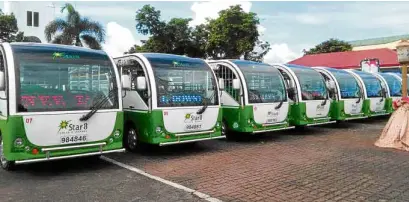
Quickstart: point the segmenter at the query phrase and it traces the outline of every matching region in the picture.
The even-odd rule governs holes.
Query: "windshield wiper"
[[[359,97],[359,98],[356,102],[356,104],[360,103],[363,93],[362,93],[360,89],[359,94],[360,92]]]
[[[329,92],[328,92],[327,92],[325,100],[324,100],[322,104],[321,102],[321,106],[322,106],[326,105],[327,101],[329,98]],[[326,90],[328,91],[328,89]]]
[[[111,90],[108,95],[101,99],[98,99],[98,101],[90,107],[90,109],[91,111],[86,114],[79,119],[81,121],[85,121],[92,117],[97,111],[103,107],[106,102],[113,98],[113,97],[117,91],[115,89],[117,88],[114,88],[114,90]]]
[[[196,112],[197,114],[201,114],[204,113],[208,106],[208,104],[207,100],[209,100],[209,102],[213,99],[216,91],[215,89],[212,94],[209,98],[205,98],[204,100],[203,107]]]
[[[280,101],[279,106],[278,104],[275,108],[276,110],[281,108],[285,100],[285,98],[284,98]]]

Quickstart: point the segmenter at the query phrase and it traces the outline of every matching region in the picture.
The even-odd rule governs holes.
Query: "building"
[[[4,8],[3,12],[6,14],[10,14],[13,13],[16,17],[19,30],[23,32],[25,36],[35,36],[39,38],[43,42],[41,43],[46,43],[45,35],[44,34],[44,30],[47,24],[52,21],[55,17],[55,7],[53,3],[40,1],[35,2],[13,1],[4,1]]]
[[[360,69],[360,65],[362,60],[366,58],[378,58],[380,65],[380,70],[383,72],[395,72],[400,71],[400,65],[397,59],[397,55],[396,51],[388,48],[382,48],[378,49],[373,49],[353,51],[341,52],[326,53],[320,54],[306,55],[302,57],[289,62],[289,64],[294,64],[308,66],[310,67],[315,66],[323,66],[335,68],[340,69]]]
[[[380,65],[380,71],[385,72],[400,72],[400,65],[397,59],[396,46],[400,41],[405,39],[409,41],[409,34],[407,35],[401,35],[386,37],[374,38],[361,40],[349,41],[353,48],[352,51],[342,52],[327,53],[321,54],[307,55],[292,61],[288,64],[295,64],[307,66],[324,66],[331,67],[339,69],[360,69],[360,64],[363,59],[368,58],[375,58],[379,59]]]
[[[396,46],[402,39],[409,40],[409,34],[405,35],[401,35],[386,37],[375,38],[360,40],[351,41],[347,42],[350,43],[353,47],[353,51],[364,50],[377,49],[386,48],[394,50],[396,49]]]

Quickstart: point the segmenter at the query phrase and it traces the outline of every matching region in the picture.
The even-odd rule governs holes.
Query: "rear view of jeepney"
[[[17,164],[68,158],[84,156],[98,155],[106,153],[125,151],[122,147],[123,120],[122,105],[119,88],[120,81],[114,63],[104,52],[70,46],[42,44],[10,43],[1,44],[2,69],[1,67],[0,81],[5,84],[0,91],[0,103],[1,117],[0,121],[1,139],[1,159],[2,167],[8,169]]]
[[[219,99],[219,91],[215,76],[208,65],[203,60],[176,55],[155,53],[144,53],[121,56],[115,59],[122,75],[122,80],[128,80],[132,84],[130,89],[124,91],[125,126],[126,130],[125,134],[124,143],[127,149],[134,151],[142,144],[151,144],[160,146],[201,141],[215,139],[224,138],[221,132],[222,128],[221,123],[222,116]]]

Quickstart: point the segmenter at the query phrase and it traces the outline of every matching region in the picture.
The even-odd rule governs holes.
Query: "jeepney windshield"
[[[114,68],[109,58],[106,54],[91,52],[77,51],[70,49],[56,51],[50,47],[39,47],[12,45],[16,72],[16,89],[18,112],[68,111],[79,110],[89,110],[91,106],[109,96],[109,100],[102,105],[99,109],[115,109],[119,108],[118,99],[118,92]]]
[[[363,81],[365,85],[365,88],[367,93],[367,97],[371,98],[372,97],[382,97],[382,85],[380,79],[376,78],[376,76],[369,73],[364,72],[360,71],[354,71]]]
[[[401,90],[402,84],[400,80],[396,77],[392,75],[385,73],[380,73],[380,74],[386,81],[389,88],[389,90],[390,96],[394,97],[398,97],[402,96]]]
[[[146,56],[151,65],[153,70],[156,84],[157,94],[157,102],[158,107],[196,106],[211,105],[218,105],[218,99],[216,81],[209,66],[203,61],[199,59],[186,58],[182,58],[182,56],[174,56],[152,57]]]
[[[294,72],[297,77],[301,87],[302,99],[303,100],[323,100],[327,98],[327,93],[326,85],[323,78],[320,73],[313,69],[312,68],[293,65],[288,65],[293,72]]]
[[[269,65],[265,64],[246,61],[239,61],[235,60],[237,61],[233,61],[239,68],[242,72],[244,76],[247,87],[249,98],[248,96],[249,103],[270,103],[277,102],[286,101],[287,99],[286,91],[284,81],[278,69]]]
[[[351,98],[359,98],[360,96],[360,87],[357,80],[349,73],[343,70],[339,70],[331,68],[327,68],[327,70],[331,72],[333,74],[337,81],[339,85],[341,97],[342,98],[346,99]]]

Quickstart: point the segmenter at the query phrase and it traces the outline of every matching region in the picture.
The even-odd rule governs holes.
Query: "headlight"
[[[233,127],[234,128],[238,128],[239,124],[236,122],[234,122]]]
[[[157,126],[159,127],[156,127],[156,133],[160,133],[162,131],[161,127]]]
[[[120,131],[118,130],[117,129],[114,133],[114,137],[117,138],[120,136]]]
[[[113,142],[113,138],[110,138],[109,141],[111,144]]]
[[[248,121],[249,125],[251,122],[251,120],[249,118]]]
[[[30,151],[30,147],[28,146],[26,146],[25,149],[26,151]]]
[[[16,147],[19,147],[23,146],[23,142],[22,138],[17,138],[14,143]]]
[[[216,127],[219,127],[220,125],[220,123],[218,122],[216,122]]]

